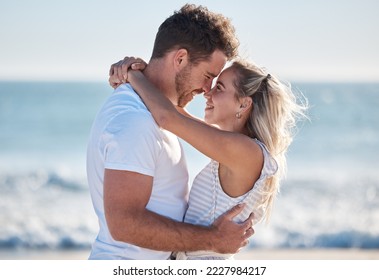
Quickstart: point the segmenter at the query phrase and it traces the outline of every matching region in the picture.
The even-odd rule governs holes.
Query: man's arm
[[[115,240],[126,242],[142,247],[160,251],[185,251],[210,250],[221,253],[235,253],[249,242],[247,240],[253,233],[251,218],[242,224],[237,224],[232,221],[232,218],[240,213],[243,207],[236,207],[231,211],[221,217],[210,227],[203,227],[174,221],[170,219],[157,214],[146,209],[152,190],[153,177],[133,172],[106,169],[104,176],[104,199],[105,215],[110,233]]]

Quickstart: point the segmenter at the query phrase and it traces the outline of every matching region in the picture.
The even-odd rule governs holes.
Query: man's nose
[[[212,79],[209,80],[209,81],[205,83],[202,89],[203,89],[204,93],[208,93],[211,89],[212,85]]]

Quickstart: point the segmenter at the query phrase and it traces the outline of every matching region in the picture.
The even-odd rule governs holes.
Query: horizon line
[[[108,79],[103,79],[105,80],[99,79],[0,79],[0,83],[5,83],[10,82],[15,83],[19,82],[20,83],[27,83],[25,82],[32,83],[34,82],[39,83],[104,83],[108,84]],[[333,80],[329,79],[322,80],[318,79],[316,80],[308,79],[310,80],[304,79],[295,79],[291,80],[282,80],[291,84],[302,83],[315,83],[315,84],[319,83],[348,84],[378,84],[379,80],[345,80],[337,79]]]

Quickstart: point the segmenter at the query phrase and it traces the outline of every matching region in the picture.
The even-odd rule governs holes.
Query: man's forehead
[[[196,66],[200,69],[202,69],[203,73],[214,78],[218,76],[226,64],[227,60],[227,58],[225,54],[218,50],[216,50],[210,55],[208,59],[202,61]]]
[[[214,77],[217,77],[226,64],[227,60],[227,59],[226,55],[222,52],[218,50],[216,50],[211,56],[210,62],[211,68],[208,70],[210,75]]]

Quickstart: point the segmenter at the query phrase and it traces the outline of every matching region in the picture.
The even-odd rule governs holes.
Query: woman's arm
[[[211,126],[211,125],[206,123],[204,120],[193,115],[184,108],[179,106],[175,106],[178,112],[182,114],[183,116],[193,119],[197,121],[208,125]],[[218,127],[216,125],[212,124],[212,126]]]
[[[254,156],[261,153],[260,148],[248,137],[239,133],[235,133],[221,130],[217,128],[189,117],[178,112],[174,105],[153,85],[152,85],[140,71],[129,71],[128,78],[131,84],[146,104],[159,126],[175,134],[190,144],[202,153],[211,158],[233,169],[243,167],[250,166],[256,164],[256,159],[254,163]]]
[[[114,88],[116,88],[123,83],[126,83],[128,80],[128,69],[131,68],[142,71],[146,68],[147,63],[143,60],[141,58],[129,57],[125,57],[124,59],[117,62],[111,65],[109,72],[109,84]]]

